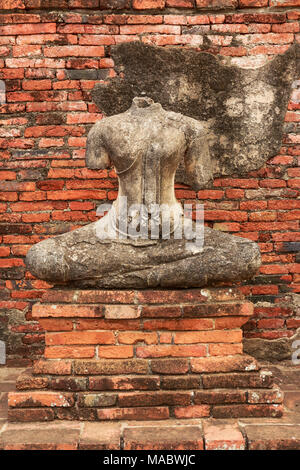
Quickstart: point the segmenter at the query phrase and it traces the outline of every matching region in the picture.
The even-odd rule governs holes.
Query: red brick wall
[[[95,210],[98,203],[116,198],[117,184],[113,171],[96,171],[85,169],[84,150],[87,133],[93,122],[101,117],[101,111],[91,102],[90,91],[96,83],[114,75],[114,65],[110,55],[110,46],[124,41],[139,40],[150,43],[180,47],[191,45],[224,57],[234,57],[233,61],[260,59],[284,52],[293,42],[300,41],[300,0],[52,0],[0,0],[0,78],[6,82],[7,102],[0,107],[0,280],[0,339],[7,341],[9,363],[24,363],[38,355],[43,347],[43,333],[31,317],[31,304],[38,300],[49,285],[32,277],[24,268],[24,257],[31,244],[95,220]],[[197,198],[205,203],[207,225],[257,241],[261,248],[263,263],[259,274],[250,285],[242,286],[243,290],[256,305],[254,318],[245,326],[245,335],[250,338],[274,339],[292,336],[300,326],[300,318],[292,307],[291,294],[300,291],[300,266],[296,251],[300,236],[299,227],[300,137],[299,132],[300,78],[295,83],[286,117],[285,132],[280,152],[261,169],[242,178],[236,176],[214,180],[212,187],[197,192],[178,185],[177,197],[183,200]]]

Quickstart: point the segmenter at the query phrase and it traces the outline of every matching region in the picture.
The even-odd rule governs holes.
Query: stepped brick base
[[[14,421],[47,421],[56,419],[79,420],[163,420],[171,418],[195,418],[278,417],[282,416],[282,393],[273,383],[272,373],[261,370],[255,359],[242,353],[242,327],[253,313],[253,305],[244,299],[237,289],[223,288],[209,289],[121,291],[103,290],[50,290],[46,292],[41,302],[34,305],[32,314],[46,332],[45,337],[46,345],[44,358],[35,363],[32,371],[26,371],[17,380],[17,391],[9,393],[9,420]]]

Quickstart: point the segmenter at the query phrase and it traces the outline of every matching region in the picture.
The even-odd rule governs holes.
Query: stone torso
[[[163,205],[178,214],[182,214],[182,207],[175,197],[174,184],[175,173],[183,155],[188,155],[186,165],[193,165],[193,151],[189,156],[187,151],[194,146],[205,138],[204,130],[198,121],[173,112],[166,112],[159,103],[154,103],[150,98],[135,98],[131,107],[128,111],[122,114],[104,119],[95,124],[89,135],[87,153],[87,165],[91,168],[104,168],[111,161],[115,168],[119,181],[119,192],[116,207],[121,196],[126,197],[128,206],[143,204],[149,211],[152,204]]]

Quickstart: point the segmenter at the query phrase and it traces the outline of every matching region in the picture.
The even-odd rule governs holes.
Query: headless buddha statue
[[[45,240],[33,246],[27,254],[26,263],[32,275],[56,284],[67,284],[75,287],[118,288],[177,287],[198,287],[248,279],[254,275],[260,264],[260,253],[256,243],[202,226],[201,234],[190,221],[186,219],[182,206],[175,197],[174,182],[176,169],[184,156],[185,171],[193,188],[199,188],[212,177],[212,165],[205,131],[200,121],[172,112],[168,112],[148,98],[134,98],[131,108],[124,113],[106,118],[96,123],[89,132],[87,143],[86,164],[91,169],[103,169],[114,164],[119,182],[118,197],[106,215],[99,220],[71,232]]]

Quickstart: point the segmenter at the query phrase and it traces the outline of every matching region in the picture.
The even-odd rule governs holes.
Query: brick
[[[249,302],[235,302],[233,305],[232,303],[224,304],[220,303],[200,305],[189,305],[183,306],[183,316],[185,317],[212,316],[216,317],[228,315],[233,316],[244,316],[251,316],[253,313],[253,305]]]
[[[133,392],[119,393],[118,398],[118,405],[121,407],[142,407],[168,405],[168,406],[181,405],[190,405],[192,396],[190,392],[184,392],[178,391],[174,392],[161,391],[157,392]]]
[[[30,409],[31,408],[21,409],[14,408],[8,410],[8,420],[11,422],[25,422],[50,421],[54,420],[54,410],[49,408],[45,409],[36,408]],[[16,434],[14,430],[14,444],[15,442],[15,438]],[[2,447],[2,443],[0,440],[0,447]],[[17,445],[18,449],[20,449],[20,445]]]
[[[180,35],[181,29],[180,31],[180,26],[176,25],[125,25],[121,25],[120,28],[120,34],[128,35],[133,34],[154,33],[161,34]]]
[[[104,46],[93,46],[87,47],[75,45],[69,45],[71,46],[49,47],[44,47],[44,53],[45,57],[51,57],[49,58],[58,57],[102,57],[105,55]]]
[[[287,12],[287,18],[290,20],[296,20],[300,18],[300,12],[298,11],[294,11],[292,10]]]
[[[119,304],[129,303],[134,301],[134,291],[124,291],[114,290],[110,291],[98,290],[78,290],[80,291],[73,290],[63,291],[52,289],[54,290],[49,290],[44,294],[43,299],[46,302],[64,302],[68,303],[74,301],[81,304],[82,303],[121,303]]]
[[[115,337],[113,332],[107,331],[79,331],[81,332],[74,331],[69,332],[59,333],[46,333],[45,337],[46,345],[64,345],[95,344],[115,344]]]
[[[272,31],[275,32],[280,33],[284,33],[289,32],[287,33],[294,32],[299,32],[300,28],[299,23],[295,22],[291,23],[279,24],[276,24],[272,25]]]
[[[112,360],[90,361],[75,361],[74,366],[74,370],[75,374],[80,375],[105,375],[128,374],[139,374],[143,375],[148,373],[148,362],[141,359],[126,359],[124,360]]]
[[[156,9],[163,9],[165,6],[165,0],[133,0],[132,3],[132,8],[137,10]]]
[[[225,20],[226,23],[247,23],[245,24],[252,23],[286,23],[286,13],[271,13],[252,13],[234,14],[226,15]]]
[[[141,427],[129,427],[124,430],[124,449],[127,450],[203,450],[203,438],[201,426],[195,426],[185,425],[183,434],[181,426],[163,426],[157,427],[153,426]]]
[[[279,426],[272,424],[267,426],[257,425],[246,425],[244,429],[247,437],[249,450],[299,450],[300,439],[299,426],[295,425],[283,425]]]
[[[137,291],[137,302],[143,304],[167,304],[167,305],[179,303],[201,302],[218,302],[234,300],[243,298],[237,289],[229,288],[208,288],[206,289],[198,289],[176,290],[149,290]]]
[[[118,342],[121,344],[135,344],[139,343],[152,344],[157,344],[158,340],[157,333],[155,332],[120,332],[118,335]]]
[[[224,191],[218,190],[200,190],[202,191],[198,191],[197,196],[200,199],[222,199],[224,195]]]
[[[121,439],[120,425],[116,423],[98,423],[86,422],[83,429],[82,433],[80,437],[79,450],[120,450],[120,437]]]
[[[187,19],[184,17],[180,15],[168,15],[164,16],[164,22],[165,24],[178,25],[183,25],[187,24]],[[128,22],[129,24],[129,21]]]
[[[101,358],[108,358],[115,359],[128,358],[133,357],[133,346],[128,346],[118,345],[116,346],[99,346],[98,349],[98,356]]]
[[[268,163],[276,165],[288,165],[292,164],[293,161],[293,157],[286,155],[279,155],[275,157],[273,157],[270,161],[269,159]]]
[[[278,403],[278,404],[283,402],[283,394],[279,388],[274,387],[273,389],[267,390],[250,390],[247,392],[248,396],[248,400],[247,398],[248,403],[270,403],[268,404],[274,403]]]
[[[240,204],[240,208],[244,210],[259,210],[266,209],[268,203],[265,201],[241,201]]]
[[[21,9],[25,9],[25,2],[22,0],[1,0],[0,3],[0,9],[2,10]]]
[[[141,358],[162,357],[190,357],[188,356],[197,357],[207,356],[207,349],[205,345],[200,345],[160,345],[138,346],[136,349],[136,356]]]
[[[276,212],[266,211],[262,212],[255,212],[249,215],[249,220],[252,221],[272,221],[276,220],[277,216]]]
[[[77,190],[79,191],[74,190],[71,190],[67,191],[62,191],[48,192],[46,197],[50,200],[67,200],[88,199],[106,199],[106,191],[104,190]]]
[[[298,7],[299,5],[299,4],[298,0],[270,0],[270,6],[273,7],[283,8],[287,7],[291,7],[295,6]]]
[[[51,305],[35,304],[33,307],[32,314],[34,318],[60,317],[99,317],[103,316],[102,310],[102,306],[82,305],[73,304],[63,305]]]
[[[76,329],[79,330],[118,330],[123,331],[132,330],[140,330],[140,324],[139,320],[127,320],[126,323],[122,320],[111,320],[111,321],[100,319],[76,319]]]
[[[173,335],[172,333],[164,332],[160,332],[159,335],[159,343],[161,344],[168,343],[172,343]]]
[[[243,350],[243,346],[242,343],[209,343],[208,346],[208,356],[220,356],[235,355],[242,354]]]
[[[10,407],[24,408],[39,407],[68,407],[73,406],[74,402],[73,394],[67,393],[56,392],[40,391],[32,391],[28,392],[10,392],[8,396],[8,403]]]
[[[89,377],[89,389],[92,390],[155,390],[159,389],[160,382],[159,377],[155,376],[129,377],[121,376],[111,377]]]
[[[185,374],[189,369],[189,364],[188,360],[184,359],[155,359],[151,360],[151,369],[153,373],[164,374]]]
[[[268,0],[239,0],[239,7],[242,8],[248,8],[263,7],[267,7],[268,5]]]
[[[203,381],[203,385],[204,389],[219,388],[270,388],[273,382],[273,378],[271,373],[265,371],[261,371],[258,373],[251,373],[247,372],[243,373],[219,374],[209,375],[203,375],[202,379]]]
[[[72,365],[70,361],[60,361],[62,360],[56,361],[51,361],[39,360],[34,363],[33,368],[33,373],[36,374],[40,374],[63,375],[70,375],[71,373],[71,367]]]
[[[97,409],[97,416],[99,420],[134,420],[138,421],[149,420],[160,420],[169,418],[169,411],[168,407],[147,407],[125,408],[119,408]]]
[[[245,439],[239,428],[237,424],[204,424],[204,430],[205,450],[246,450],[246,444]]]
[[[196,376],[170,376],[168,377],[162,377],[161,380],[161,388],[164,389],[170,390],[185,389],[198,389],[200,386],[200,378]]]
[[[178,319],[174,320],[145,320],[143,324],[143,329],[148,330],[192,330],[196,329],[203,330],[213,329],[214,324],[212,319],[197,319],[199,320],[191,319]]]
[[[1,444],[3,444],[6,450],[76,450],[79,439],[80,431],[79,426],[74,423],[48,423],[46,426],[48,432],[41,432],[43,425],[39,423],[32,423],[31,425],[27,424],[28,425],[21,424],[17,425],[9,424],[3,437]],[[40,410],[44,412],[49,410]],[[30,414],[33,410],[29,410]]]
[[[199,405],[204,404],[210,404],[214,405],[218,404],[235,403],[246,403],[247,399],[247,393],[245,390],[215,389],[213,390],[204,390],[196,391],[194,397],[194,403]]]
[[[234,317],[220,317],[215,319],[215,326],[216,330],[227,329],[233,329],[238,328],[245,324],[248,320],[248,318],[246,317],[242,317],[236,316]]]
[[[282,405],[276,405],[278,404],[270,405],[263,404],[257,405],[250,405],[246,404],[238,405],[234,405],[230,405],[218,406],[213,407],[213,418],[225,418],[252,417],[250,418],[259,417],[281,417],[283,412]]]
[[[23,45],[21,46],[13,46],[12,51],[14,57],[31,56],[40,55],[42,51],[41,47],[37,45]],[[23,87],[24,89],[28,89],[29,88],[24,88],[24,85]],[[45,88],[48,89],[50,88]]]
[[[36,126],[32,127],[27,127],[24,133],[25,137],[35,137],[47,136],[49,137],[54,136],[62,137],[68,135],[73,135],[77,136],[83,134],[83,129],[79,127],[71,126]],[[51,179],[51,172],[53,172],[56,170],[50,170],[50,175],[47,176]],[[55,171],[58,173],[58,170]]]
[[[187,419],[196,418],[209,417],[210,413],[210,406],[206,405],[190,405],[192,406],[176,407],[174,409],[174,414],[175,418],[182,418]]]
[[[180,306],[153,306],[149,305],[151,306],[143,306],[142,309],[141,317],[146,318],[164,318],[169,317],[173,318],[176,317],[180,317],[182,313],[181,308]]]
[[[192,0],[166,0],[166,7],[175,8],[193,8],[194,6]]]
[[[69,8],[97,8],[99,5],[99,0],[70,0],[68,3]]]
[[[39,389],[43,389],[47,388],[48,384],[48,378],[46,377],[35,377],[30,374],[31,373],[26,371],[17,377],[16,386],[17,390],[22,390]]]
[[[219,178],[214,181],[214,186],[218,187],[220,186],[224,187],[228,187],[249,188],[258,188],[258,181],[253,179],[239,179],[227,178],[221,179]]]
[[[87,388],[87,382],[86,378],[68,377],[63,377],[55,378],[51,377],[50,379],[49,377],[49,389],[54,390],[72,391],[73,392],[77,391],[86,390]]]
[[[238,4],[237,0],[222,0],[221,2],[217,0],[196,0],[196,4],[197,8],[208,8],[217,10],[231,8],[235,9],[238,5]]]
[[[191,368],[192,372],[200,373],[207,372],[222,372],[245,371],[258,370],[258,365],[255,359],[250,356],[244,354],[242,355],[231,356],[223,357],[218,357],[196,358],[191,359]]]
[[[110,406],[115,405],[117,397],[118,396],[113,394],[93,393],[79,393],[78,396],[78,406],[81,407],[97,407]]]
[[[55,347],[46,347],[44,354],[45,358],[53,359],[60,358],[90,358],[94,357],[95,353],[95,348],[91,346],[57,346]]]
[[[174,344],[184,344],[203,343],[220,342],[227,343],[225,342],[233,343],[238,342],[242,340],[242,332],[239,330],[221,330],[219,331],[215,330],[213,331],[209,331],[199,332],[197,331],[180,333],[176,332],[174,335]]]
[[[106,305],[105,308],[105,318],[108,319],[129,319],[136,318],[140,317],[140,310],[137,306],[123,305],[116,306],[112,305]]]
[[[22,35],[31,34],[29,35],[35,34],[52,33],[56,33],[56,23],[45,23],[41,24],[25,24],[5,25],[0,27],[0,35]]]

